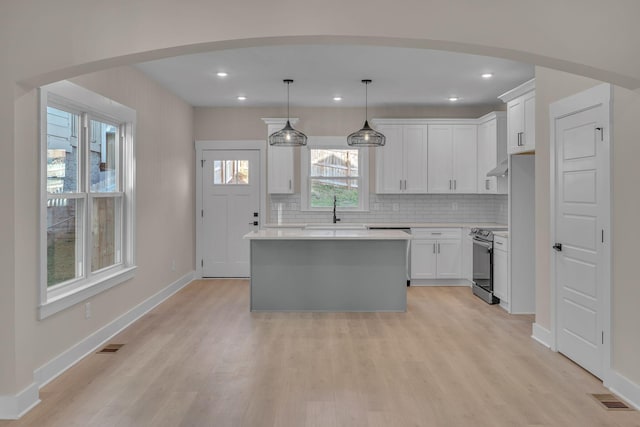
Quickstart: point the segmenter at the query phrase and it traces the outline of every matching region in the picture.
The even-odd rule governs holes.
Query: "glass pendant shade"
[[[368,107],[367,85],[371,83],[371,80],[361,80],[365,85],[365,119],[364,126],[359,130],[351,134],[347,138],[347,144],[350,146],[372,146],[377,147],[384,146],[386,142],[386,138],[383,134],[372,129],[368,123],[367,117]]]
[[[271,146],[305,146],[307,143],[307,136],[303,133],[293,128],[290,123],[289,104],[289,85],[294,81],[290,79],[283,80],[287,87],[287,121],[283,129],[280,130],[269,135],[268,141]]]

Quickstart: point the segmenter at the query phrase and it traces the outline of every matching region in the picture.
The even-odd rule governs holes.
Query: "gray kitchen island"
[[[398,230],[313,230],[267,229],[249,233],[243,237],[250,240],[251,291],[250,302],[250,311],[316,311],[339,312],[406,312],[406,293],[409,234]]]

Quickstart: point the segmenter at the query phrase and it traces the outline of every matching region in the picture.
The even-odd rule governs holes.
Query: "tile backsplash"
[[[426,222],[486,222],[507,223],[507,195],[447,194],[394,195],[370,194],[369,207],[369,212],[338,212],[342,223],[376,223],[393,222],[397,223]],[[327,223],[332,221],[332,213],[327,211],[319,212],[300,211],[301,203],[300,194],[285,195],[273,194],[270,198],[270,214],[269,223]]]

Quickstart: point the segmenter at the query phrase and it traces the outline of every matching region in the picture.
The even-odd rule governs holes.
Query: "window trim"
[[[301,210],[306,211],[321,212],[332,211],[332,207],[310,207],[310,187],[311,183],[310,176],[310,163],[311,159],[310,152],[311,149],[354,149],[358,150],[359,195],[359,203],[358,207],[351,208],[345,207],[339,207],[338,210],[342,212],[369,212],[369,147],[351,147],[346,144],[346,138],[342,136],[331,136],[315,137],[309,136],[307,147],[302,147],[301,152]]]
[[[109,289],[134,277],[137,268],[135,262],[135,186],[136,169],[135,146],[136,111],[105,97],[68,81],[62,81],[39,88],[39,127],[40,161],[39,176],[40,188],[39,297],[38,316],[41,320]],[[89,278],[85,277],[70,280],[62,286],[53,286],[51,290],[47,285],[47,201],[49,197],[47,189],[47,106],[57,107],[76,113],[88,113],[89,119],[100,120],[121,126],[122,137],[122,147],[119,161],[120,169],[120,190],[107,196],[119,199],[122,204],[121,231],[121,262],[92,273]],[[98,197],[104,193],[87,191],[87,192],[60,194],[60,198],[76,198],[84,200],[85,218],[89,221],[89,204],[93,198]],[[82,148],[82,162],[86,168],[84,158],[86,149]],[[82,242],[85,244],[90,241],[85,235]],[[84,247],[85,255],[90,252]]]

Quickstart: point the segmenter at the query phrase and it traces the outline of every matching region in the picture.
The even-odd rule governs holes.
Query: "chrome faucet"
[[[333,209],[333,223],[336,224],[336,223],[341,220],[336,216],[337,198],[334,194]]]

